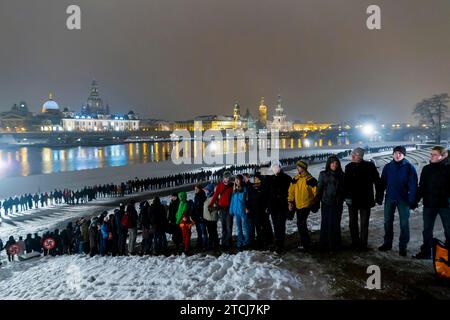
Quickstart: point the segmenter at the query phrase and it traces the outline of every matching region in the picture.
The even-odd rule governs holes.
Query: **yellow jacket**
[[[302,174],[297,174],[293,179],[288,191],[288,202],[295,204],[296,209],[300,209],[307,208],[311,207],[315,202],[316,195],[317,191],[317,180],[307,172]]]

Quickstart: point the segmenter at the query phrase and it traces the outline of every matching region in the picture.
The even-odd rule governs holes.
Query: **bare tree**
[[[443,94],[437,94],[416,104],[413,114],[418,120],[429,127],[431,131],[433,138],[435,138],[438,145],[441,141],[441,132],[443,123],[449,120],[449,110],[448,103],[450,102],[450,98],[448,92]]]

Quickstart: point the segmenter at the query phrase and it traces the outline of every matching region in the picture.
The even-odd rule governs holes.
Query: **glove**
[[[383,201],[383,199],[382,198],[378,198],[377,197],[376,202],[378,205],[382,205]]]
[[[288,204],[288,211],[290,212],[295,211],[295,207],[294,203],[290,202]]]
[[[418,203],[416,202],[411,202],[413,203],[409,203],[409,208],[412,210],[416,209],[417,207],[418,209]]]
[[[311,210],[313,213],[317,213],[319,211],[320,207],[320,202],[318,201],[312,205]]]
[[[348,198],[346,199],[345,200],[346,204],[349,206],[353,205],[352,204],[352,199]]]

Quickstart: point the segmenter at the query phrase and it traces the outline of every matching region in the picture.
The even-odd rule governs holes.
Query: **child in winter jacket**
[[[181,221],[179,225],[180,228],[182,233],[184,252],[187,253],[190,247],[190,243],[191,231],[192,225],[194,224],[187,213],[184,213],[182,217]]]

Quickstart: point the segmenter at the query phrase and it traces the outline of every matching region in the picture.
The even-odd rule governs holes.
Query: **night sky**
[[[90,83],[95,78],[99,83],[102,96],[113,112],[126,112],[131,109],[145,117],[174,120],[191,119],[196,115],[215,114],[231,114],[234,102],[239,101],[243,114],[247,106],[256,117],[260,97],[264,96],[271,115],[279,92],[282,96],[286,112],[290,120],[337,121],[353,120],[359,114],[374,114],[382,121],[411,121],[411,112],[416,102],[434,94],[450,91],[450,1],[446,0],[288,0],[34,0],[0,0],[0,111],[9,110],[12,104],[25,100],[33,113],[38,111],[51,91],[59,105],[78,111],[89,95]],[[80,5],[82,12],[82,31],[69,31],[66,27],[66,7],[71,4]],[[366,28],[366,8],[371,4],[380,5],[382,12],[382,30],[371,31]]]

